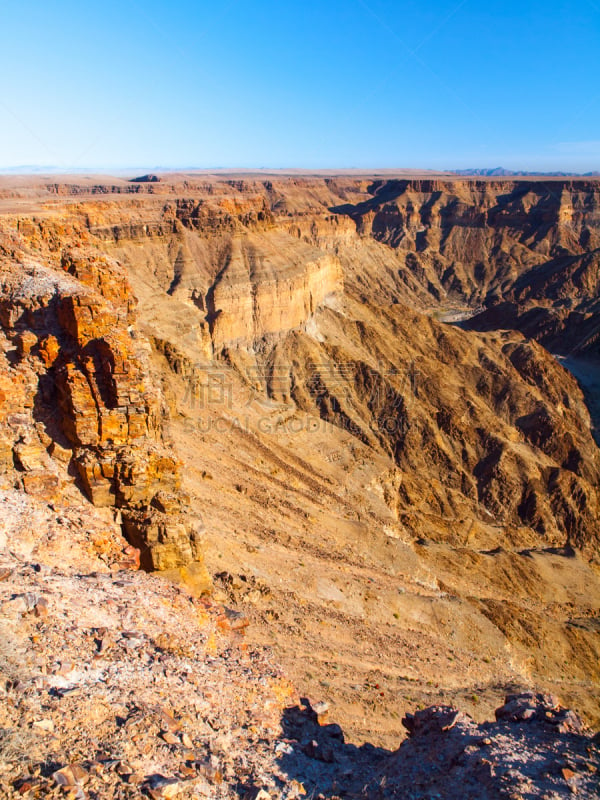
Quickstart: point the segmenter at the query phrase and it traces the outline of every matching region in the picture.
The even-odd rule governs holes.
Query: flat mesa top
[[[13,172],[0,173],[0,215],[45,215],[83,201],[129,203],[134,197],[152,199],[157,203],[167,197],[201,197],[270,190],[269,183],[284,191],[301,186],[303,182],[324,185],[331,180],[339,187],[360,187],[360,191],[377,195],[382,184],[392,181],[428,182],[443,191],[445,185],[455,190],[461,185],[497,185],[505,187],[518,182],[547,184],[596,189],[600,184],[600,176],[564,175],[460,175],[455,173],[405,169],[384,169],[368,171],[356,169],[327,170],[273,169],[233,169],[211,170],[192,169],[177,171],[123,171],[110,174],[105,172],[61,174],[53,171],[17,174]],[[424,187],[414,186],[419,191]]]
[[[452,178],[459,177],[450,172],[406,169],[380,169],[374,170],[344,169],[337,170],[265,169],[194,169],[178,171],[148,170],[134,170],[107,172],[68,172],[62,173],[53,171],[32,173],[0,172],[0,188],[4,189],[9,187],[34,189],[57,183],[82,186],[107,185],[121,185],[134,182],[145,183],[165,183],[171,185],[181,184],[194,179],[212,180],[253,179],[264,180],[270,177],[281,179],[290,178],[361,178],[366,179],[389,178]]]
[[[503,174],[483,175],[474,173],[470,174],[449,171],[399,168],[363,169],[354,168],[342,169],[321,169],[223,168],[210,169],[168,170],[122,170],[95,172],[59,172],[54,170],[30,172],[0,171],[0,188],[43,188],[49,184],[62,184],[84,186],[128,184],[132,182],[178,184],[197,178],[221,180],[276,177],[280,179],[291,178],[334,178],[377,179],[381,178],[420,179],[440,178],[455,181],[525,181],[600,180],[600,174],[585,175],[564,173],[560,174]]]

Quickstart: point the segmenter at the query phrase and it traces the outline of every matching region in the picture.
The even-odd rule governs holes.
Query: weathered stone
[[[559,701],[555,696],[538,693],[529,692],[516,695],[506,695],[505,704],[495,711],[496,720],[507,719],[514,722],[518,721],[532,719],[534,716],[542,718],[548,713],[552,712],[552,714],[560,709]]]
[[[141,551],[140,562],[143,569],[170,570],[184,566],[200,557],[198,533],[196,525],[183,516],[173,518],[149,507],[146,511],[132,511],[125,509],[122,514],[124,530],[129,541]]]
[[[45,447],[38,441],[34,442],[20,442],[15,445],[14,450],[14,460],[20,468],[26,471],[42,470],[46,469],[51,463]]]
[[[313,710],[317,716],[318,724],[324,724],[327,718],[329,710],[329,704],[324,701],[318,701],[312,705]]]
[[[0,437],[0,474],[6,473],[12,470],[14,464],[13,453],[13,446],[11,442]],[[0,406],[2,402],[2,398],[0,396]]]
[[[165,492],[172,495],[179,493],[180,483],[180,465],[178,461],[172,454],[154,445],[153,447],[147,447],[140,451],[133,449],[120,451],[116,464],[116,481],[118,502],[125,507],[142,509],[149,506],[156,495],[160,492]]]
[[[17,335],[14,340],[17,350],[18,357],[22,359],[30,355],[31,352],[38,342],[37,336],[31,331],[26,331]]]
[[[50,453],[52,457],[64,463],[69,463],[73,455],[73,450],[62,446],[57,442],[55,440],[50,447]]]
[[[127,569],[136,570],[140,568],[140,550],[130,545],[125,548],[123,558],[117,561],[112,565],[114,570],[125,570]]]
[[[99,431],[98,408],[88,379],[82,371],[73,363],[67,363],[58,371],[57,380],[60,402],[63,413],[62,423],[64,432],[72,443],[77,446],[96,446],[100,441]]]
[[[254,798],[254,800],[272,800],[271,796],[266,790],[262,789],[260,789],[257,793]]]
[[[46,617],[48,614],[48,602],[46,598],[42,597],[37,600],[33,610],[36,617]]]
[[[26,493],[46,500],[51,500],[56,497],[59,490],[59,479],[57,474],[43,470],[38,470],[24,473],[22,479],[23,483],[23,487]]]
[[[84,768],[77,764],[71,764],[60,769],[51,774],[58,786],[76,786],[81,784],[87,779],[88,773]]]
[[[82,295],[67,295],[61,299],[58,308],[58,321],[67,333],[71,335],[78,345],[83,347],[91,341],[108,335],[117,326],[118,322],[116,315],[108,309],[106,305],[97,297]]]
[[[166,778],[161,776],[157,776],[152,779],[148,790],[153,798],[164,798],[168,800],[177,796],[182,792],[185,786],[185,783],[175,778]]]
[[[151,499],[151,505],[158,510],[167,514],[175,514],[180,513],[182,509],[183,499],[181,495],[170,494],[161,490]]]
[[[82,483],[85,493],[94,505],[98,507],[109,507],[115,505],[115,493],[114,482],[103,475],[106,469],[102,469],[106,461],[112,465],[114,458],[111,454],[102,454],[98,457],[94,455],[92,451],[84,450],[77,455],[74,463]]]
[[[217,619],[218,626],[223,630],[228,630],[242,632],[249,624],[249,619],[242,613],[229,608],[225,607]]]
[[[43,338],[39,345],[39,354],[46,368],[49,369],[56,363],[60,350],[60,345],[57,339],[54,335],[50,334]]]

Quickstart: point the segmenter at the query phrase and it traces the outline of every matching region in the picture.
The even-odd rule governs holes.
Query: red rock
[[[20,783],[17,790],[20,795],[26,794],[31,791],[35,790],[39,785],[39,780],[30,779],[26,779],[21,783]]]
[[[55,363],[60,352],[60,345],[57,339],[54,335],[51,334],[43,338],[39,345],[39,354],[44,364],[47,369],[51,368]]]
[[[140,550],[130,545],[124,549],[124,558],[113,564],[113,568],[121,570],[124,569],[138,570],[140,567]]]
[[[222,612],[217,618],[217,624],[220,629],[227,631],[234,631],[243,632],[249,624],[249,619],[244,614],[225,607],[223,614]]]
[[[37,345],[38,339],[36,335],[31,331],[26,331],[16,336],[14,341],[16,345],[18,354],[21,359],[27,357],[31,352],[33,348]]]
[[[181,723],[173,717],[172,713],[166,709],[162,709],[160,713],[160,723],[164,731],[175,732],[181,730]]]
[[[196,770],[191,767],[187,766],[186,764],[182,764],[179,768],[180,774],[184,777],[191,778],[195,778],[197,774]]]
[[[23,487],[26,493],[40,498],[46,500],[50,500],[57,496],[59,485],[59,479],[57,474],[47,471],[38,470],[30,472],[24,473],[22,478],[23,482]]]

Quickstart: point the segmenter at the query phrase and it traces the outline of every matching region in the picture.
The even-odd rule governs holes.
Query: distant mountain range
[[[453,174],[464,176],[506,177],[523,176],[571,177],[593,177],[600,176],[600,171],[595,171],[583,173],[577,173],[560,171],[550,172],[522,171],[515,171],[506,169],[502,167],[495,167],[497,168],[449,170]]]

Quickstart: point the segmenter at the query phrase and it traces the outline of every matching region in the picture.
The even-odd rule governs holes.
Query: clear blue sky
[[[85,167],[125,168],[135,166],[358,168],[393,167],[441,168],[482,167],[584,171],[600,169],[600,0],[396,0],[224,0],[210,3],[199,0],[104,0],[99,4],[75,0],[5,0],[0,11],[0,167],[28,164]]]

